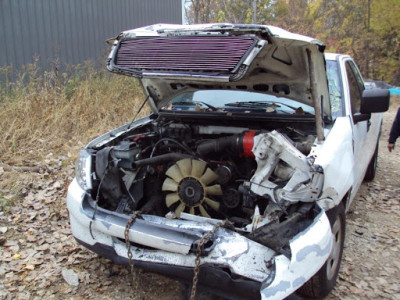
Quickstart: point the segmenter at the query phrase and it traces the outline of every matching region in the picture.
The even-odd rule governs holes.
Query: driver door
[[[369,155],[365,155],[368,149],[365,149],[366,144],[369,121],[367,120],[356,122],[354,116],[360,114],[360,109],[364,87],[363,81],[359,71],[351,59],[348,59],[344,61],[348,87],[346,95],[348,97],[350,106],[348,115],[350,116],[352,125],[353,141],[354,169],[354,181],[353,190],[357,190],[361,184],[369,161]]]

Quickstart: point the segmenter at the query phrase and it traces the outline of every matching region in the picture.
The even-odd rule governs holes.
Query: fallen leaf
[[[63,269],[62,271],[62,275],[65,281],[70,285],[74,286],[78,286],[79,285],[79,281],[78,276],[73,270],[69,269]]]
[[[36,267],[32,264],[27,264],[25,267],[25,269],[30,270],[34,270],[35,268]]]
[[[28,236],[27,239],[28,242],[34,242],[38,239],[34,236]]]
[[[48,244],[44,244],[36,248],[36,250],[43,251],[48,250],[49,249],[49,245]]]
[[[8,247],[17,246],[18,244],[19,243],[15,240],[7,240],[7,241],[4,246]]]
[[[53,184],[52,188],[55,189],[59,189],[62,185],[63,184],[59,181],[57,181]]]
[[[352,293],[355,294],[359,294],[363,292],[363,290],[358,288],[354,286],[352,286],[349,288]]]
[[[20,259],[21,255],[22,254],[16,253],[18,254],[14,254],[12,258],[15,259]]]
[[[377,280],[381,285],[387,284],[386,278],[385,280],[383,277],[378,277]]]
[[[27,275],[28,275],[27,272],[23,272],[20,276],[20,278],[19,278],[21,281],[24,280]]]

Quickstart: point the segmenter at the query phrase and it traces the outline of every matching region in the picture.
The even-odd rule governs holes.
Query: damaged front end
[[[77,179],[71,184],[68,194],[68,204],[74,236],[87,247],[118,262],[127,263],[127,250],[125,244],[125,228],[131,214],[136,210],[142,212],[129,230],[129,240],[136,265],[169,275],[165,268],[181,268],[182,279],[190,280],[195,263],[196,251],[201,238],[223,220],[229,220],[231,227],[218,229],[201,247],[201,267],[200,284],[213,287],[206,272],[211,272],[230,286],[235,286],[240,290],[276,299],[293,292],[313,275],[325,262],[330,252],[332,235],[327,217],[315,202],[321,194],[323,182],[323,171],[309,156],[315,137],[311,132],[301,131],[285,126],[275,130],[253,130],[241,127],[226,127],[211,125],[193,125],[182,122],[153,120],[147,118],[140,121],[138,126],[132,129],[125,127],[92,142],[82,154],[79,162]]]
[[[231,298],[250,298],[281,299],[291,294],[315,274],[327,260],[332,248],[332,233],[328,218],[317,202],[323,193],[324,169],[315,163],[312,149],[323,140],[323,121],[330,121],[330,108],[322,44],[314,39],[292,34],[274,27],[252,25],[207,24],[193,26],[171,25],[156,25],[124,32],[114,41],[106,66],[110,71],[139,78],[154,114],[114,130],[94,140],[82,151],[77,163],[76,178],[69,187],[68,200],[72,231],[77,240],[90,249],[119,263],[128,263],[128,258],[132,256],[136,266],[189,281],[196,275],[199,283]]]

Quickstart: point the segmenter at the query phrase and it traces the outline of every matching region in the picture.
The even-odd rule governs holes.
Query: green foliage
[[[281,27],[293,32],[315,37],[324,42],[329,52],[345,53],[349,54],[357,61],[364,78],[384,80],[394,85],[400,86],[400,0],[355,0],[351,1],[345,0],[256,0],[256,23],[263,24],[269,24]],[[221,22],[244,23],[251,23],[252,17],[252,0],[190,0],[194,4],[188,9],[189,23]],[[193,17],[197,15],[197,20]]]
[[[72,98],[79,84],[80,78],[80,72],[79,72],[72,77],[73,78],[68,79],[66,84],[65,86],[64,93],[67,100],[68,98],[68,100]],[[64,73],[64,77],[67,77],[67,75],[68,74]]]
[[[315,0],[310,6],[310,10],[316,20],[316,24],[314,34],[327,44],[327,50],[351,54],[357,62],[365,78],[380,79],[391,83],[395,85],[400,85],[400,17],[400,0],[355,0],[350,2],[345,0],[336,0],[332,1],[324,0]]]

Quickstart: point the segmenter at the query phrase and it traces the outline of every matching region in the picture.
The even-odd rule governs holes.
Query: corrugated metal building
[[[105,40],[115,36],[124,30],[156,23],[182,23],[182,0],[0,0],[0,66],[12,65],[15,69],[19,69],[21,65],[31,63],[34,56],[38,56],[41,67],[46,68],[57,58],[61,64],[77,64],[89,59],[95,61],[104,60],[109,47],[105,44]]]

